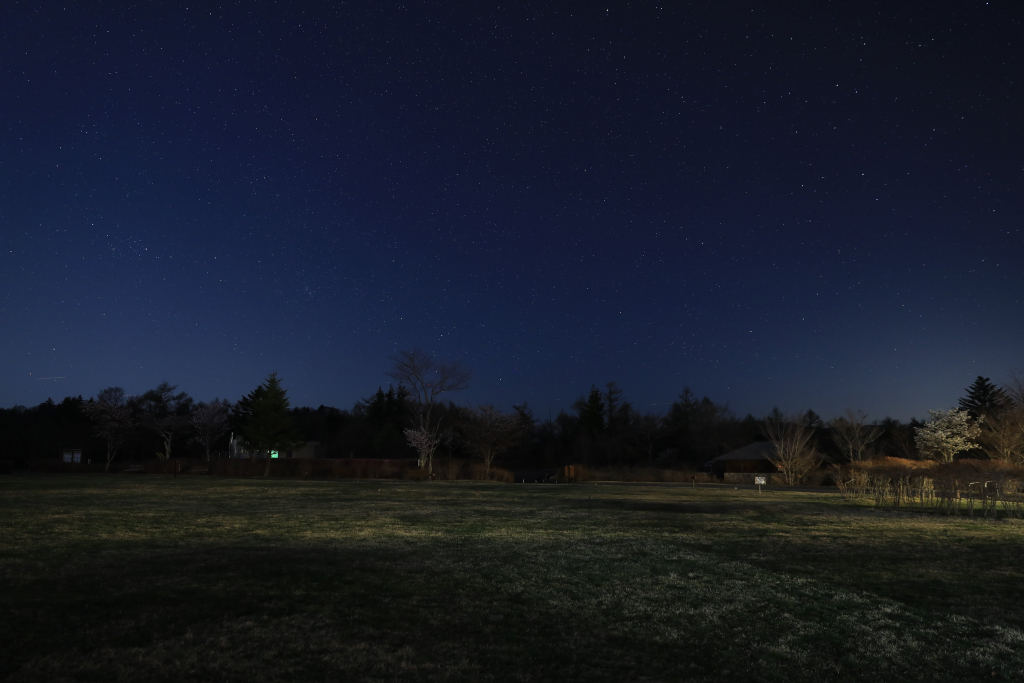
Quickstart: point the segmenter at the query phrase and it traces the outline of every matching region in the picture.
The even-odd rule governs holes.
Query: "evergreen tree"
[[[411,408],[408,402],[408,391],[400,385],[397,391],[390,384],[387,393],[380,388],[371,398],[361,401],[357,406],[364,414],[372,435],[372,448],[374,452],[388,454],[396,450],[396,445],[396,441],[400,442],[397,450],[401,450],[405,444],[402,430],[411,415]]]
[[[1005,391],[992,383],[989,378],[978,376],[971,386],[966,389],[967,395],[959,400],[960,408],[967,411],[973,418],[996,417],[1003,411],[1010,406],[1010,400]]]
[[[236,406],[236,415],[239,419],[239,430],[250,450],[266,452],[269,458],[270,451],[288,450],[293,446],[296,438],[291,415],[289,411],[290,405],[286,390],[282,386],[275,370],[262,384],[241,399]]]
[[[716,403],[706,396],[698,400],[693,392],[687,386],[680,393],[667,412],[664,422],[668,438],[684,459],[695,460],[707,459],[723,453],[722,437],[735,421],[727,405]],[[756,434],[760,432],[760,426],[754,421],[751,433]]]
[[[823,427],[824,423],[821,417],[816,412],[809,408],[803,416],[803,422],[808,428],[817,429]]]
[[[593,386],[586,398],[581,397],[572,405],[578,416],[578,426],[580,431],[593,436],[604,430],[604,417],[605,403],[600,390]]]
[[[614,380],[605,385],[606,389],[602,397],[604,404],[605,415],[604,422],[605,427],[610,431],[618,431],[628,423],[631,404],[623,399],[623,391]]]

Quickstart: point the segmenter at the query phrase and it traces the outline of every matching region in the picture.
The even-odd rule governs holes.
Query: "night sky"
[[[492,3],[76,3],[4,2],[0,21],[0,405],[31,404],[117,385],[138,394],[166,379],[199,400],[240,397],[277,369],[295,405],[348,407],[384,383],[389,353],[418,345],[442,358],[461,357],[476,372],[471,390],[454,397],[458,402],[530,403],[540,418],[564,408],[592,385],[615,380],[640,410],[663,411],[685,385],[743,413],[813,408],[827,418],[849,407],[904,419],[951,406],[979,373],[999,381],[1024,365],[1024,5],[1018,2],[816,3],[551,3],[559,8]]]

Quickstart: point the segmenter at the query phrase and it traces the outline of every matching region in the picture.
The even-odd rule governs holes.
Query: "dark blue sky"
[[[29,404],[117,385],[138,394],[166,378],[199,399],[241,396],[276,368],[295,404],[349,406],[384,383],[388,353],[417,345],[475,369],[473,388],[456,399],[507,406],[527,399],[541,417],[563,408],[593,384],[616,380],[640,409],[663,410],[683,386],[729,403],[737,413],[814,409],[827,417],[849,407],[904,418],[951,405],[978,373],[1000,380],[1024,364],[1024,91],[1024,6],[1017,2],[768,4],[578,3],[538,9],[485,2],[156,4],[6,2],[0,16],[0,405]]]

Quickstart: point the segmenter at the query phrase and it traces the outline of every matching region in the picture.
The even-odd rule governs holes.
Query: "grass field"
[[[0,677],[13,681],[416,681],[420,680],[483,681],[905,681],[1019,680],[1024,664],[1024,525],[1016,521],[974,521],[914,513],[896,513],[844,502],[836,495],[622,484],[568,485],[433,484],[394,482],[335,482],[123,476],[0,477]]]

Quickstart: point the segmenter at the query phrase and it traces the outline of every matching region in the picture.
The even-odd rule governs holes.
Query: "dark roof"
[[[715,461],[734,460],[751,460],[755,461],[766,460],[770,460],[770,456],[774,454],[774,445],[770,442],[755,442],[734,451],[727,453],[715,458]]]

